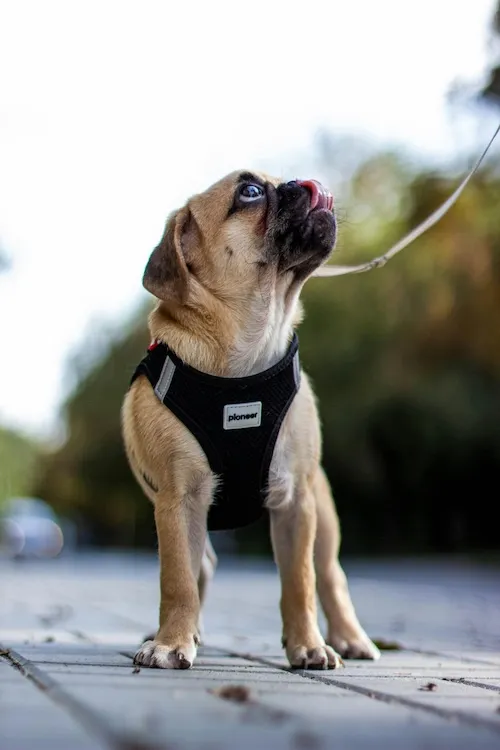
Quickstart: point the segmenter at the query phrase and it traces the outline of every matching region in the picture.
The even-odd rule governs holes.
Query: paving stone
[[[409,699],[414,703],[425,704],[451,712],[463,712],[479,718],[487,718],[489,723],[497,723],[500,732],[500,714],[495,711],[499,702],[497,697],[485,689],[470,685],[446,681],[436,678],[431,682],[412,677],[408,678],[395,678],[391,680],[375,678],[355,678],[347,676],[335,676],[335,685],[344,685],[348,688],[357,687],[376,693],[382,693],[395,699]],[[327,681],[334,678],[327,676],[323,679]],[[434,686],[429,690],[429,685]]]
[[[346,741],[350,750],[366,747],[376,732],[377,742],[383,742],[387,749],[401,750],[403,737],[405,748],[422,748],[431,742],[442,743],[442,747],[467,748],[493,748],[493,738],[486,732],[446,724],[425,716],[415,716],[408,709],[380,704],[360,696],[353,696],[318,683],[309,684],[313,691],[294,696],[288,683],[276,690],[268,690],[257,681],[251,688],[249,705],[239,705],[225,701],[208,693],[212,686],[210,681],[201,682],[195,672],[190,673],[193,679],[186,679],[184,673],[141,670],[141,674],[158,675],[155,683],[121,680],[111,688],[95,674],[93,684],[62,685],[62,689],[105,721],[115,735],[160,746],[187,748],[233,748],[236,736],[239,749],[249,748],[330,747],[334,737],[336,746]],[[65,734],[60,734],[35,711],[29,709],[30,717],[40,731],[50,733],[52,745],[38,745],[38,738],[25,733],[21,745],[5,745],[10,748],[45,747],[71,747],[79,750],[80,746]],[[291,675],[297,684],[306,686],[306,681],[298,675]],[[2,739],[11,739],[2,725]],[[18,696],[11,694],[14,706],[19,704]],[[224,675],[223,685],[230,682]],[[30,684],[21,677],[23,686]],[[365,721],[358,722],[361,713]]]
[[[299,676],[278,670],[231,669],[178,671],[141,668],[139,673],[132,669],[109,672],[109,667],[105,673],[100,668],[80,670],[72,667],[64,668],[60,666],[51,668],[47,665],[46,672],[56,679],[58,683],[66,688],[69,685],[107,686],[119,688],[123,686],[141,684],[146,681],[157,684],[157,690],[169,690],[175,687],[190,690],[198,689],[207,690],[214,689],[220,686],[245,684],[251,687],[254,683],[276,689],[283,685],[294,684],[301,690],[307,691],[309,687]],[[332,693],[344,694],[343,690],[331,688]]]
[[[82,640],[73,633],[64,630],[32,628],[21,628],[17,629],[7,628],[0,628],[0,640],[2,643],[14,646],[30,644],[39,644],[51,642],[55,642],[63,644],[70,643],[78,643]]]
[[[18,671],[0,659],[0,750],[99,750],[106,747],[96,735],[85,729],[75,720],[68,713],[64,708],[56,704]]]
[[[41,645],[37,647],[20,645],[16,646],[16,650],[23,656],[30,661],[36,664],[46,664],[57,663],[69,665],[121,666],[130,666],[132,660],[115,650],[108,650],[104,651],[91,645],[83,646],[78,645],[71,649],[68,645],[60,645],[56,643],[52,643],[45,646]]]
[[[274,748],[305,747],[329,748],[334,737],[336,743],[347,742],[349,748],[366,747],[365,743],[374,737],[387,748],[422,748],[432,741],[443,743],[443,747],[464,748],[493,748],[497,739],[487,731],[454,726],[433,717],[418,715],[405,707],[392,706],[324,686],[319,698],[316,691],[295,696],[286,689],[264,690],[257,682],[250,685],[250,703],[238,704],[218,698],[208,692],[213,686],[210,680],[201,679],[193,672],[194,680],[176,672],[161,672],[155,681],[141,679],[113,682],[113,686],[92,680],[90,690],[85,680],[63,681],[64,690],[102,716],[118,732],[140,736],[142,732],[152,742],[165,742],[167,747],[194,748],[233,748],[236,740],[238,748]],[[231,680],[226,677],[221,683],[230,684]]]
[[[420,575],[418,566],[362,564],[349,584],[362,622],[373,636],[401,642],[405,650],[384,652],[379,662],[346,661],[346,669],[319,673],[290,672],[280,643],[279,579],[272,566],[234,563],[232,569],[223,560],[209,595],[204,621],[204,642],[193,670],[182,672],[133,668],[132,657],[145,634],[154,630],[158,616],[158,561],[146,556],[96,555],[47,564],[0,567],[0,643],[2,632],[49,687],[44,693],[14,668],[0,669],[0,710],[3,701],[21,729],[16,739],[10,725],[0,722],[0,750],[79,750],[88,746],[85,733],[71,741],[75,715],[115,750],[139,747],[143,750],[206,750],[288,748],[354,750],[381,746],[383,750],[492,749],[500,746],[499,688],[500,684],[500,606],[496,579],[481,568],[465,577],[461,568],[431,566]],[[220,688],[233,688],[247,687],[249,700],[239,704],[219,697]],[[62,741],[41,706],[64,716]],[[418,688],[435,681],[438,690],[427,692]],[[100,748],[98,739],[92,739],[90,747]],[[28,687],[33,697],[24,699]]]

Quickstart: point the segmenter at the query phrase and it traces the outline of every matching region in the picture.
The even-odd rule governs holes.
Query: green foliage
[[[34,471],[40,452],[38,446],[32,441],[13,431],[0,427],[0,507],[9,497],[23,495],[29,492],[33,481]]]
[[[41,462],[36,483],[37,492],[52,503],[58,512],[77,518],[81,525],[88,528],[95,542],[121,545],[154,540],[151,523],[151,508],[130,474],[123,448],[120,430],[120,411],[123,398],[136,365],[143,355],[148,342],[145,310],[140,310],[139,321],[123,338],[111,342],[106,354],[92,369],[83,375],[64,409],[69,437],[64,446]]]
[[[367,274],[328,279],[310,279],[304,293],[306,319],[300,330],[302,361],[317,391],[324,431],[324,463],[334,488],[344,530],[344,550],[361,553],[496,548],[498,539],[494,524],[488,523],[490,503],[499,491],[500,431],[500,227],[498,222],[500,179],[491,167],[476,177],[458,203],[439,225],[381,269]],[[53,502],[57,509],[85,519],[98,542],[154,544],[151,509],[132,477],[125,460],[119,430],[120,405],[133,370],[148,343],[143,310],[136,327],[113,344],[94,368],[82,375],[65,408],[69,436],[65,446],[42,462],[36,491]],[[335,262],[355,262],[379,255],[441,203],[452,191],[456,183],[427,172],[415,173],[409,165],[392,153],[350,163],[350,178],[343,190],[339,248]],[[242,549],[267,550],[266,524],[237,536]],[[331,167],[331,186],[337,178],[324,141],[323,172]]]

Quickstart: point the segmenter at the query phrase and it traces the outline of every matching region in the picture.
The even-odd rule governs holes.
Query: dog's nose
[[[296,184],[306,188],[311,194],[311,199],[310,210],[316,209],[316,207],[324,209],[332,210],[333,206],[333,196],[321,183],[316,180],[296,180]]]

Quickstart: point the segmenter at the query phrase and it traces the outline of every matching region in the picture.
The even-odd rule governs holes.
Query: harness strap
[[[146,375],[158,399],[177,416],[196,438],[206,456],[212,470],[219,478],[216,494],[208,515],[208,530],[237,528],[257,521],[263,512],[268,486],[269,471],[275,445],[282,422],[300,386],[300,366],[298,352],[298,338],[295,334],[283,359],[271,368],[255,375],[242,378],[223,378],[198,371],[185,363],[165,344],[154,342],[135,371],[132,382],[141,375]]]

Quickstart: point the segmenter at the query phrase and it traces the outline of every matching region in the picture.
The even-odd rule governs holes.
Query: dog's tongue
[[[297,180],[297,184],[308,189],[311,194],[310,210],[317,208],[332,210],[333,206],[333,196],[321,183],[315,180]]]

